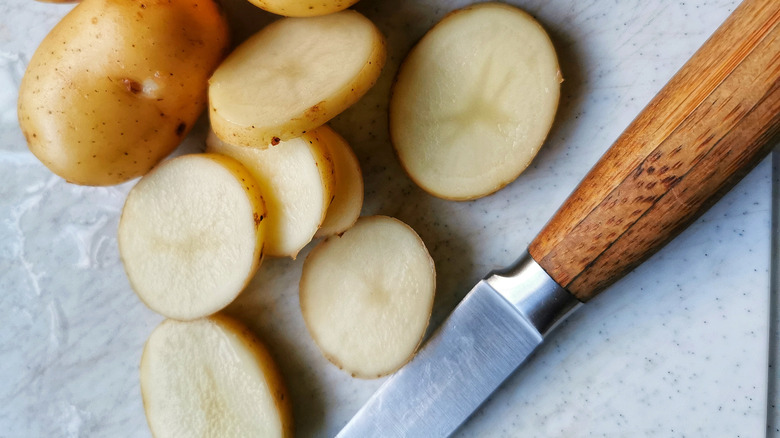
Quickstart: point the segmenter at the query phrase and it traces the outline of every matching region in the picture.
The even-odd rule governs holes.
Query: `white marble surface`
[[[666,249],[576,313],[458,432],[459,436],[528,436],[551,437],[620,436],[764,436],[766,408],[771,196],[771,170],[768,160]],[[27,0],[0,0],[0,322],[0,437],[149,436],[140,399],[137,368],[145,339],[161,318],[143,306],[130,289],[118,259],[115,232],[123,198],[134,182],[111,188],[73,187],[50,174],[27,150],[15,120],[16,90],[25,65],[45,33],[73,6],[42,4]],[[427,28],[462,1],[363,0],[355,7],[377,22],[388,37],[390,59],[380,81],[367,97],[332,123],[355,147],[367,180],[364,213],[396,215],[417,229],[435,258],[439,279],[433,321],[437,325],[481,275],[514,259],[592,165],[642,107],[734,8],[734,1],[516,1],[542,21],[555,41],[565,78],[559,115],[546,145],[529,170],[507,188],[490,197],[464,204],[444,201],[426,195],[409,181],[395,160],[386,133],[386,101],[392,77],[403,55]],[[228,309],[267,342],[282,369],[292,393],[298,436],[332,436],[383,381],[354,380],[329,364],[320,354],[306,332],[297,304],[297,281],[306,249],[297,260],[267,260],[247,290]],[[240,0],[223,0],[242,38],[272,18]],[[202,121],[178,153],[202,149],[205,125]]]

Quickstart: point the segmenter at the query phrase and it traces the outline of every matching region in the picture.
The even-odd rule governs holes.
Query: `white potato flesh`
[[[422,340],[431,313],[435,289],[435,270],[433,262],[422,240],[409,226],[396,219],[384,216],[373,216],[359,219],[355,225],[341,235],[331,236],[314,248],[305,261],[300,282],[300,303],[303,317],[315,342],[330,361],[354,377],[375,378],[392,373],[410,360]]]
[[[292,427],[290,403],[280,375],[271,357],[263,345],[241,324],[220,315],[186,322],[166,320],[155,329],[146,343],[140,365],[140,383],[146,417],[153,435],[157,438],[182,437],[292,437]]]
[[[559,99],[561,76],[554,48],[544,29],[528,14],[512,6],[496,3],[484,3],[453,12],[432,28],[413,49],[404,61],[399,71],[390,104],[390,129],[392,141],[402,165],[410,176],[421,188],[438,197],[455,200],[474,199],[493,193],[515,179],[530,163],[544,141],[553,122]]]
[[[292,17],[309,17],[329,14],[337,12],[347,8],[358,2],[358,0],[248,0],[253,4],[269,12],[280,15]]]
[[[331,154],[334,170],[334,193],[333,200],[328,209],[325,219],[314,237],[323,237],[344,232],[356,222],[361,212],[364,194],[364,187],[360,165],[354,152],[345,139],[328,126],[324,125],[316,130],[319,137]]]
[[[209,111],[213,130],[220,139],[237,145],[261,147],[297,137],[308,131],[320,126],[353,104],[374,85],[384,64],[386,53],[384,37],[372,22],[359,13],[350,9],[333,14],[310,18],[283,18],[269,25],[240,45],[215,71],[209,82]]]
[[[119,251],[130,283],[142,301],[153,310],[169,318],[188,320],[212,314],[232,302],[255,273],[260,263],[264,239],[264,204],[257,184],[247,170],[232,158],[211,154],[183,155],[161,164],[141,180],[128,194],[119,223],[118,236]]]
[[[329,151],[319,139],[316,129],[297,138],[281,142],[274,146],[264,149],[233,145],[219,139],[212,131],[207,138],[207,151],[225,155],[236,159],[246,167],[259,185],[264,198],[267,212],[266,222],[265,253],[270,256],[295,258],[300,250],[311,241],[325,217],[329,206],[333,198],[334,182],[334,167]]]

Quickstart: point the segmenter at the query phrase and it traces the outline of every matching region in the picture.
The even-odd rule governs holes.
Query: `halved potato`
[[[118,232],[119,252],[131,285],[142,301],[153,310],[167,317],[182,320],[190,320],[215,313],[233,301],[255,273],[262,259],[265,236],[265,208],[258,185],[248,171],[237,160],[217,154],[182,155],[156,167],[129,192],[121,215]]]
[[[266,348],[242,324],[221,315],[216,315],[209,318],[186,322],[166,320],[155,329],[146,343],[140,365],[140,384],[147,420],[153,435],[158,438],[175,437],[293,437],[293,426],[290,400],[279,372]]]
[[[317,134],[329,151],[332,157],[335,179],[333,200],[329,207],[325,218],[319,229],[315,234],[315,237],[322,237],[340,233],[346,230],[356,222],[361,212],[364,194],[364,188],[361,169],[357,157],[345,139],[328,126],[324,125],[317,129]]]
[[[331,236],[314,248],[305,261],[300,282],[300,304],[304,320],[315,342],[330,361],[353,376],[364,378],[376,378],[393,372],[410,360],[422,339],[431,313],[435,289],[435,270],[433,262],[422,240],[409,226],[396,219],[384,216],[373,216],[359,219],[356,224],[341,235]]]
[[[209,110],[213,130],[220,139],[236,145],[262,147],[297,137],[323,124],[357,101],[374,85],[384,64],[386,53],[384,38],[374,24],[358,12],[348,10],[337,13],[313,18],[283,18],[269,25],[243,43],[223,62],[210,79],[209,92]]]
[[[337,12],[347,8],[358,2],[358,0],[248,0],[253,4],[269,12],[280,15],[292,17],[309,17],[329,14]]]
[[[559,98],[561,75],[553,45],[542,27],[528,14],[514,7],[498,3],[482,3],[450,13],[426,34],[405,59],[398,73],[390,104],[390,129],[392,142],[402,165],[413,180],[426,191],[441,198],[457,200],[475,199],[493,193],[515,179],[530,163],[544,141],[553,122]]]
[[[330,153],[319,138],[319,129],[315,129],[297,138],[285,141],[266,149],[238,146],[220,140],[214,133],[210,131],[207,141],[207,151],[232,157],[241,162],[251,173],[262,189],[267,210],[266,255],[295,258],[300,250],[311,241],[325,217],[334,195],[334,168]]]

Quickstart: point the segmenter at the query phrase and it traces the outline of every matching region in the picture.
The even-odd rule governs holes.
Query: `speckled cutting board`
[[[575,314],[458,432],[459,436],[583,437],[588,436],[764,436],[766,405],[771,196],[771,167],[765,161],[707,214],[668,247]],[[16,91],[26,64],[45,33],[73,6],[36,3],[31,0],[0,0],[0,332],[0,437],[149,437],[140,397],[137,368],[145,339],[162,318],[141,305],[126,281],[118,256],[115,232],[124,197],[134,182],[110,188],[77,187],[51,175],[28,151],[16,122]],[[435,258],[439,284],[432,321],[436,326],[475,282],[490,270],[512,262],[582,177],[645,104],[736,6],[733,1],[516,1],[547,28],[557,48],[564,77],[561,106],[548,141],[530,168],[516,181],[493,196],[462,204],[432,198],[413,185],[396,162],[387,135],[386,109],[391,80],[406,51],[433,23],[465,1],[363,0],[354,7],[373,19],[388,37],[389,60],[377,86],[361,101],[331,124],[349,140],[359,156],[367,184],[363,213],[397,216],[417,230]],[[332,437],[383,381],[355,380],[326,362],[310,339],[298,309],[297,284],[306,250],[295,260],[266,260],[251,285],[226,311],[248,324],[270,347],[290,387],[298,436]],[[240,40],[274,18],[241,0],[224,0]],[[202,150],[207,121],[203,119],[177,153]]]

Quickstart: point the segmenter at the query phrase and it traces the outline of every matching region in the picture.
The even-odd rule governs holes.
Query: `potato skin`
[[[258,7],[272,13],[284,16],[293,17],[307,17],[323,15],[334,13],[345,9],[355,4],[359,0],[328,0],[324,1],[320,0],[248,0],[253,4]]]
[[[229,42],[227,22],[215,0],[83,0],[48,34],[34,54],[21,83],[18,105],[19,122],[30,149],[50,170],[70,182],[86,185],[113,185],[144,174],[176,147],[187,134],[205,107],[208,78],[226,54]]]

